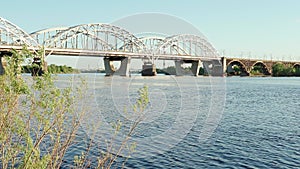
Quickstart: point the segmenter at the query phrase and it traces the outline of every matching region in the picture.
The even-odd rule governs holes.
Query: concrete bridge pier
[[[110,58],[104,58],[104,64],[106,75],[107,76],[112,76],[114,74],[115,70],[113,65],[113,61],[110,60]]]
[[[115,71],[116,76],[117,75],[124,76],[129,76],[130,74],[129,70],[130,68],[130,63],[131,59],[132,58],[126,57],[119,59],[121,60],[121,64],[119,69]]]
[[[114,57],[116,58],[109,57],[105,57],[104,60],[104,64],[106,75],[107,76],[117,75],[124,76],[129,76],[129,71],[131,58],[129,57]],[[121,61],[120,69],[116,70],[113,65],[113,61]]]
[[[142,71],[142,76],[156,76],[157,72],[156,73],[156,68],[155,64],[154,64],[151,62],[146,62],[143,64]]]
[[[184,70],[181,65],[184,63],[182,60],[175,60],[175,64],[176,76],[183,76],[184,74]]]
[[[187,75],[198,76],[200,70],[201,62],[200,60],[196,61],[192,60],[175,60],[175,63],[176,75],[179,76]],[[183,67],[182,69],[182,64],[184,64],[185,63],[189,63],[193,64],[191,66],[191,72],[186,72]]]
[[[33,67],[31,71],[32,71],[31,74],[33,76],[42,76],[46,71],[47,73],[47,65],[46,61],[42,61],[42,59],[38,57],[34,58],[33,57],[33,61],[32,63]],[[37,66],[34,66],[35,65]]]
[[[221,58],[221,59],[223,71],[223,73],[226,73],[227,71],[227,59],[224,57]]]
[[[224,69],[221,62],[218,60],[210,60],[208,61],[202,61],[204,68],[205,72],[209,74],[207,75],[216,76],[223,76],[224,72],[223,73]]]
[[[191,69],[192,73],[194,76],[198,76],[199,75],[200,67],[200,62],[202,61],[199,60],[197,61],[192,61],[192,64]]]

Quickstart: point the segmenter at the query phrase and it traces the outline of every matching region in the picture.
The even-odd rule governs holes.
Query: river
[[[75,76],[67,75],[58,75],[57,85],[64,86],[70,78],[74,80],[72,84],[78,84],[78,77],[82,76],[87,80],[89,96],[85,100],[85,107],[89,108],[89,113],[82,125],[78,137],[93,137],[96,145],[107,139],[111,136],[111,122],[118,119],[131,122],[134,118],[131,107],[135,102],[138,96],[137,91],[145,85],[149,87],[149,103],[145,111],[143,120],[134,133],[131,143],[136,142],[138,146],[125,164],[125,168],[298,168],[300,164],[300,78],[246,77],[229,77],[225,78],[160,76],[152,77],[131,76],[130,78],[122,77],[105,77],[101,74],[84,74]],[[72,162],[73,156],[83,150],[83,146],[73,146],[68,152],[63,167],[67,168]],[[95,133],[87,127],[91,124],[101,124]],[[91,159],[95,159],[98,151],[95,146],[91,151]],[[122,157],[115,164],[116,169],[121,166]],[[126,121],[121,134],[125,135]],[[122,139],[121,135],[116,139],[116,143]]]

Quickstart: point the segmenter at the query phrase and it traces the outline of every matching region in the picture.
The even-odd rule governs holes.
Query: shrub
[[[272,68],[272,75],[275,76],[293,76],[293,68],[289,65],[285,65],[281,63],[277,63],[273,65]]]
[[[74,142],[75,137],[81,121],[87,109],[78,109],[77,107],[80,100],[84,100],[86,88],[84,79],[80,86],[76,88],[68,87],[61,89],[54,85],[54,79],[49,72],[39,77],[35,77],[25,80],[21,77],[21,63],[27,58],[33,58],[33,54],[25,48],[21,51],[12,51],[12,56],[5,56],[7,63],[5,70],[5,75],[0,76],[0,164],[2,169],[11,168],[60,168],[63,162],[64,157],[67,151]],[[119,148],[118,153],[114,155],[107,151],[103,156],[99,157],[98,164],[94,165],[100,168],[109,168],[121,153],[130,138],[132,133],[142,119],[142,113],[139,113],[136,120],[130,128],[130,130]],[[148,102],[147,88],[140,89],[140,97],[137,101],[135,108],[137,112],[142,112]],[[81,156],[74,157],[74,167],[87,168],[89,163],[87,156],[89,149],[86,149]],[[115,130],[118,131],[122,123],[117,120]]]

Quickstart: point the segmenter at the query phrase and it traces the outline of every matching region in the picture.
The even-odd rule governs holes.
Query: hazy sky
[[[249,57],[271,58],[286,59],[296,59],[300,60],[300,0],[143,0],[108,0],[104,1],[100,0],[86,0],[82,1],[54,0],[49,1],[25,0],[21,1],[13,0],[2,0],[1,5],[0,16],[12,22],[30,33],[45,28],[61,26],[73,26],[78,24],[91,23],[110,23],[127,16],[147,12],[154,12],[168,14],[181,18],[198,28],[218,50],[226,55],[242,55]],[[51,61],[58,60],[54,56]]]

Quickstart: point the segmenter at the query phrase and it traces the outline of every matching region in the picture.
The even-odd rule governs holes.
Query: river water
[[[208,77],[180,77],[168,76],[142,77],[138,75],[129,77],[105,77],[101,74],[83,74],[82,75],[58,75],[57,85],[64,86],[69,79],[73,79],[73,84],[78,84],[78,76],[83,76],[88,82],[88,94],[83,107],[89,110],[78,134],[79,138],[85,137],[93,139],[96,146],[92,148],[90,158],[95,161],[99,147],[112,136],[111,123],[120,118],[124,125],[116,139],[115,143],[120,143],[132,121],[137,117],[131,109],[139,95],[137,91],[145,85],[149,88],[149,104],[143,113],[143,120],[133,134],[133,138],[129,143],[137,142],[137,147],[125,164],[125,168],[300,168],[300,162],[300,78],[245,77],[212,78]],[[63,167],[68,168],[74,156],[84,150],[84,146],[72,146],[67,155]],[[124,156],[119,159],[114,167],[119,169],[128,151],[124,150]],[[90,129],[90,124],[99,124],[96,128]]]

